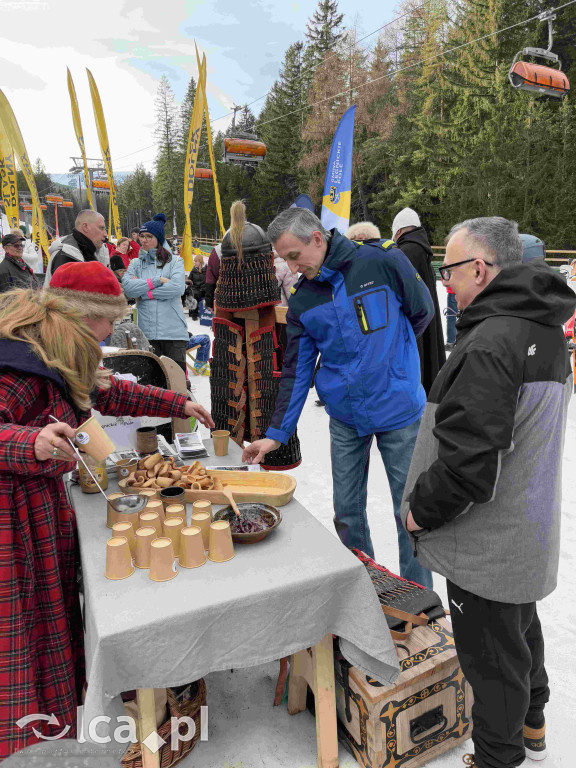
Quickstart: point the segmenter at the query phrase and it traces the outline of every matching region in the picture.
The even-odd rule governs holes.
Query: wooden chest
[[[470,737],[472,724],[471,719],[472,692],[459,667],[449,618],[432,620],[426,627],[416,627],[406,640],[395,643],[402,670],[394,685],[385,686],[350,666],[339,653],[335,654],[336,695],[339,733],[341,737],[360,765],[367,768],[417,768]]]

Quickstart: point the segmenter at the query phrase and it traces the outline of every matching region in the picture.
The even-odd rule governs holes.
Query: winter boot
[[[532,760],[537,761],[544,760],[547,756],[545,737],[545,724],[540,728],[532,728],[526,725],[523,728],[523,734],[526,756]]]

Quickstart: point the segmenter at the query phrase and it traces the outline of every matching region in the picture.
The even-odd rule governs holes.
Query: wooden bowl
[[[273,531],[278,527],[282,520],[280,511],[274,507],[266,504],[256,503],[239,503],[237,505],[242,517],[249,520],[252,517],[261,516],[270,520],[270,526],[262,530],[249,533],[235,533],[233,529],[235,513],[230,505],[221,509],[214,515],[214,521],[221,520],[226,520],[231,523],[233,541],[237,543],[255,543],[264,539]]]

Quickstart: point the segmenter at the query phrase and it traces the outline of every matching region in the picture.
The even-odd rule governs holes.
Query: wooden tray
[[[210,470],[209,475],[219,477],[222,481],[233,494],[236,502],[249,502],[253,501],[277,507],[284,506],[292,499],[296,486],[296,479],[289,474],[270,472],[250,472],[240,471]],[[190,502],[205,499],[217,504],[229,504],[227,497],[220,491],[186,490],[186,501]],[[118,483],[121,490],[127,493],[126,478]],[[133,490],[137,493],[138,489]]]

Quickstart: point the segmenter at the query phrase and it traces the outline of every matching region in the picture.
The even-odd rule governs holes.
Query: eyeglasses
[[[451,270],[458,266],[478,260],[482,261],[488,266],[493,266],[493,263],[477,258],[470,258],[465,260],[444,266],[439,268],[439,272],[442,279],[447,282],[451,279]]]
[[[140,239],[152,239],[154,236],[150,234],[146,233],[142,233],[139,235]]]
[[[17,249],[23,249],[25,241],[23,240],[21,240],[16,243],[9,243],[11,244],[8,244]]]

